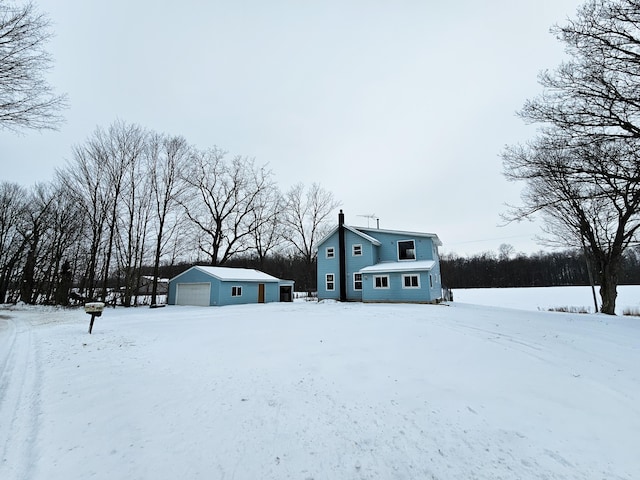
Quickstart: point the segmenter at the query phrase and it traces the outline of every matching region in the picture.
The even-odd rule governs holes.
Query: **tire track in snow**
[[[0,477],[4,480],[25,480],[32,478],[36,458],[35,443],[37,437],[41,379],[41,373],[38,353],[35,349],[30,326],[24,323],[19,323],[4,315],[0,320]]]
[[[497,344],[529,356],[543,362],[554,365],[558,363],[541,343],[530,342],[523,340],[524,336],[516,336],[516,334],[499,331],[492,329],[478,327],[460,323],[454,324],[441,324],[444,328],[464,334],[468,333],[481,340]]]

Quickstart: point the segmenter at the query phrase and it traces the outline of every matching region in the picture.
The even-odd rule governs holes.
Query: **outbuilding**
[[[263,303],[285,301],[292,301],[294,282],[280,279],[260,271],[253,269],[227,267],[193,266],[169,281],[168,296],[168,305],[177,305],[216,306],[255,303]]]

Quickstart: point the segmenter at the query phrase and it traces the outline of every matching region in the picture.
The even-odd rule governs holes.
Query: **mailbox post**
[[[95,317],[100,317],[104,309],[105,305],[103,302],[92,302],[90,303],[85,303],[84,308],[86,313],[91,315],[91,318],[89,328],[89,333],[91,335]]]

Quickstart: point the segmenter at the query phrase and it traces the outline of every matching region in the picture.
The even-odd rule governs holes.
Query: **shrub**
[[[591,313],[591,309],[589,307],[579,306],[563,306],[561,307],[552,307],[548,308],[548,311],[557,312],[571,313],[586,314]]]

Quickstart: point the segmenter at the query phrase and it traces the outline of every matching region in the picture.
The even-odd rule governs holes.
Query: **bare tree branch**
[[[49,21],[45,15],[36,11],[32,2],[19,7],[4,0],[0,0],[0,129],[17,130],[24,128],[40,130],[45,129],[56,129],[63,119],[58,112],[67,106],[66,95],[55,95],[45,76],[53,64],[50,54],[45,49],[45,45],[51,36]]]

